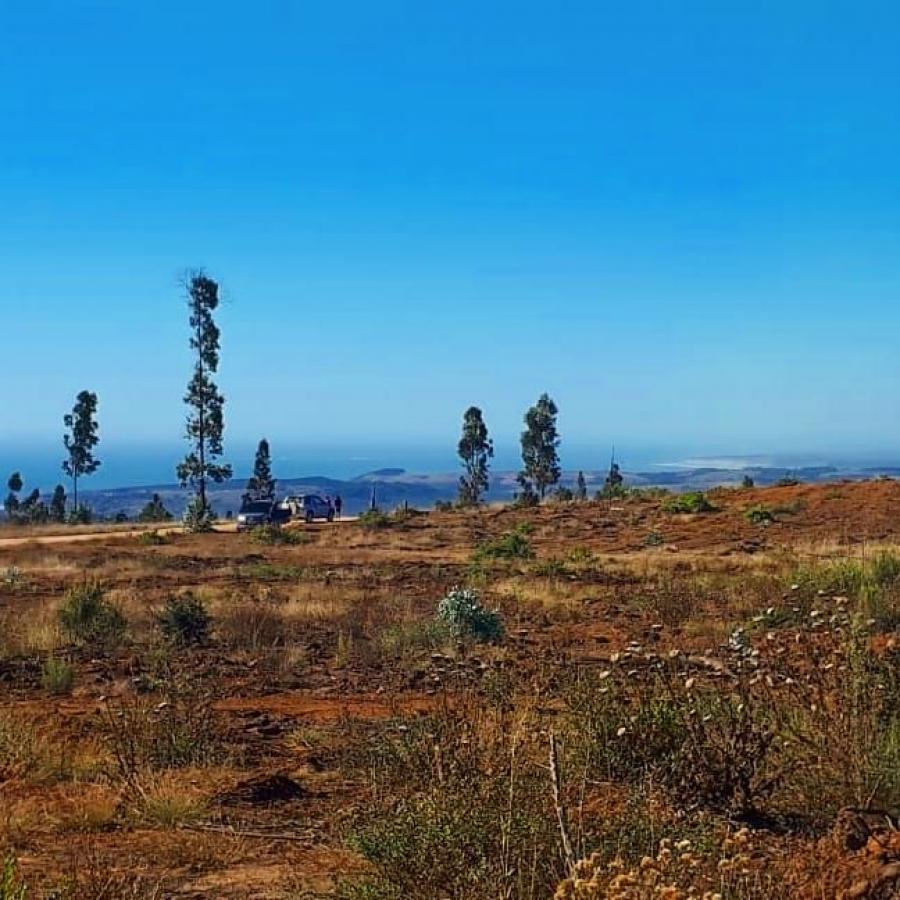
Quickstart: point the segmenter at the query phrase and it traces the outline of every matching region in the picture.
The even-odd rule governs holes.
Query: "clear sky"
[[[178,446],[190,360],[179,275],[188,266],[203,266],[223,284],[221,387],[227,397],[227,444],[243,448],[265,433],[275,446],[446,446],[450,465],[464,407],[479,404],[501,445],[513,447],[525,408],[547,389],[561,406],[560,427],[569,447],[633,446],[727,453],[900,449],[900,53],[897,3],[778,0],[687,2],[429,2],[113,2],[0,0],[0,308],[4,320],[3,381],[8,403],[0,431],[0,458],[28,445],[58,456],[62,416],[82,387],[99,392],[102,439],[114,447]]]

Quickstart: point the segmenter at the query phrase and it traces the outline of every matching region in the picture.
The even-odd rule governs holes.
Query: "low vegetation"
[[[695,491],[676,495],[666,500],[663,507],[666,512],[673,513],[684,513],[689,514],[706,513],[715,511],[715,507],[710,501],[705,493]]]
[[[531,510],[464,507],[400,519],[374,531],[359,523],[302,529],[303,542],[289,547],[229,533],[186,534],[159,548],[130,538],[3,550],[0,587],[0,853],[7,896],[125,899],[184,895],[362,900],[681,898],[748,900],[856,896],[874,900],[895,890],[900,843],[889,825],[900,806],[900,529],[893,525],[900,484],[842,485],[840,499],[810,486],[710,492],[716,515],[672,515],[669,497],[624,494],[613,502],[547,503]],[[774,514],[774,527],[748,513],[758,507]]]
[[[74,642],[97,645],[113,645],[122,640],[126,626],[126,620],[120,609],[108,599],[105,588],[101,583],[94,581],[81,584],[69,589],[59,610],[59,624],[64,634]]]
[[[502,617],[496,611],[485,609],[479,596],[475,591],[454,587],[441,601],[438,608],[438,616],[453,636],[459,639],[469,638],[479,641],[499,642],[502,638],[504,633]]]

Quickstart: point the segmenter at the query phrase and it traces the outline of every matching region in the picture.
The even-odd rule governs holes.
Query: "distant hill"
[[[431,508],[438,500],[452,500],[457,496],[458,472],[426,474],[410,473],[401,468],[383,468],[345,480],[313,475],[278,480],[277,495],[310,492],[343,497],[345,512],[353,514],[369,507],[374,489],[376,505],[386,509],[392,509],[405,503],[418,508]],[[676,491],[709,489],[718,486],[739,485],[746,475],[760,486],[773,484],[787,476],[806,482],[834,481],[843,478],[854,480],[900,474],[899,466],[846,468],[824,465],[795,468],[759,465],[740,468],[724,468],[712,465],[692,467],[666,467],[656,471],[624,472],[626,485],[638,487],[662,487]],[[100,517],[111,517],[121,511],[133,518],[155,493],[159,494],[167,508],[176,515],[181,515],[190,494],[176,484],[158,484],[145,486],[92,491],[84,489],[80,494]],[[239,510],[246,483],[245,479],[235,480],[211,487],[210,496],[215,509],[221,515]],[[515,471],[494,472],[486,500],[496,502],[511,501],[518,488]],[[584,472],[589,492],[593,493],[603,487],[606,471],[595,470]],[[572,487],[578,474],[571,471],[563,473],[562,484]]]

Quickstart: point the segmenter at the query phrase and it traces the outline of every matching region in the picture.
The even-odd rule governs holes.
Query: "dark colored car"
[[[335,510],[331,503],[318,494],[304,494],[302,495],[290,495],[284,499],[281,506],[287,509],[293,517],[302,519],[309,523],[317,519],[324,519],[330,522],[334,520]]]
[[[243,531],[266,525],[280,525],[290,520],[290,511],[282,509],[275,501],[267,500],[256,500],[246,502],[242,507],[237,517],[237,531]]]

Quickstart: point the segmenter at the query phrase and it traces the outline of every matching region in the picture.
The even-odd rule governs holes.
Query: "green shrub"
[[[434,649],[443,645],[450,636],[450,631],[445,622],[441,620],[406,622],[390,626],[383,630],[379,637],[380,644],[385,653],[392,656],[401,656],[405,654],[427,649]]]
[[[28,892],[26,884],[19,876],[17,862],[15,856],[11,853],[6,856],[0,871],[0,900],[26,900]]]
[[[194,688],[170,679],[166,684],[166,691],[162,703],[143,697],[122,697],[109,700],[98,721],[98,733],[110,750],[120,778],[132,784],[136,775],[150,771],[211,765],[224,761],[228,755],[219,735],[209,698]]]
[[[586,547],[581,546],[577,546],[570,551],[568,555],[569,562],[576,566],[583,567],[590,566],[597,562],[597,558],[593,551]]]
[[[267,524],[252,529],[252,536],[253,540],[260,544],[273,546],[276,545],[296,545],[302,543],[303,537],[296,531],[285,529],[276,524]]]
[[[748,508],[745,512],[745,516],[752,524],[770,524],[776,521],[773,511],[764,505],[758,504]]]
[[[152,522],[171,521],[173,517],[171,513],[165,507],[159,494],[153,494],[152,498],[143,508],[139,513],[137,518],[139,522]]]
[[[504,633],[503,621],[499,612],[486,609],[482,604],[478,594],[474,591],[455,587],[441,601],[438,608],[438,619],[445,623],[455,638],[471,638],[478,641],[495,642],[502,640]]]
[[[889,551],[881,551],[872,558],[869,564],[872,579],[881,587],[887,587],[897,584],[900,579],[900,556]]]
[[[11,590],[16,590],[24,584],[25,580],[23,573],[17,566],[11,565],[6,568],[3,575],[3,585]]]
[[[439,500],[441,499],[435,501],[434,507],[436,512],[448,512],[454,510],[454,503],[449,500]]]
[[[181,646],[197,645],[205,643],[208,639],[211,626],[211,617],[203,600],[191,592],[182,595],[169,597],[162,611],[158,617],[158,623],[166,639],[172,643]]]
[[[157,546],[169,544],[172,540],[167,536],[155,530],[143,532],[138,536],[138,541],[141,545],[148,546]]]
[[[535,554],[528,536],[531,530],[530,526],[523,524],[512,531],[493,539],[480,544],[476,550],[473,558],[477,561],[492,559],[533,559]]]
[[[731,694],[719,691],[689,692],[664,681],[632,693],[628,685],[605,682],[601,690],[593,680],[586,680],[570,694],[573,738],[581,764],[597,767],[604,778],[639,786],[652,782],[665,788],[677,803],[704,807],[723,812],[745,814],[757,811],[779,781],[775,727],[767,717],[766,704],[741,688]]]
[[[571,570],[564,561],[556,557],[552,557],[545,560],[537,561],[531,565],[530,569],[533,575],[538,577],[557,578],[567,577],[572,574]]]
[[[43,664],[41,682],[44,689],[55,695],[65,695],[71,692],[74,681],[74,667],[69,663],[51,656],[47,658]]]
[[[195,496],[188,504],[183,514],[182,520],[185,530],[192,533],[202,533],[214,531],[215,516],[209,504],[204,505],[199,496]]]
[[[665,502],[663,508],[666,512],[675,513],[685,513],[692,514],[712,512],[716,509],[708,499],[705,493],[697,491],[698,492],[689,492],[674,496]]]
[[[403,898],[453,898],[469,900],[552,897],[555,874],[559,871],[558,828],[548,790],[548,777],[541,765],[521,764],[526,752],[522,740],[537,741],[526,749],[544,758],[546,744],[543,735],[531,733],[525,738],[499,707],[474,702],[467,711],[456,709],[391,724],[368,737],[366,746],[356,748],[347,763],[372,783],[371,799],[359,808],[349,842],[369,863],[364,873],[339,885],[338,896],[344,900],[399,900]]]
[[[386,514],[377,508],[367,510],[359,515],[358,520],[361,525],[368,529],[380,529],[390,527],[393,523],[391,517]]]
[[[106,598],[103,586],[97,582],[87,582],[69,590],[58,612],[59,622],[64,633],[71,639],[80,643],[113,645],[119,642],[125,633],[126,621],[121,611]]]
[[[69,524],[76,525],[91,524],[93,520],[93,512],[91,508],[80,503],[78,507],[70,511],[67,520]]]

